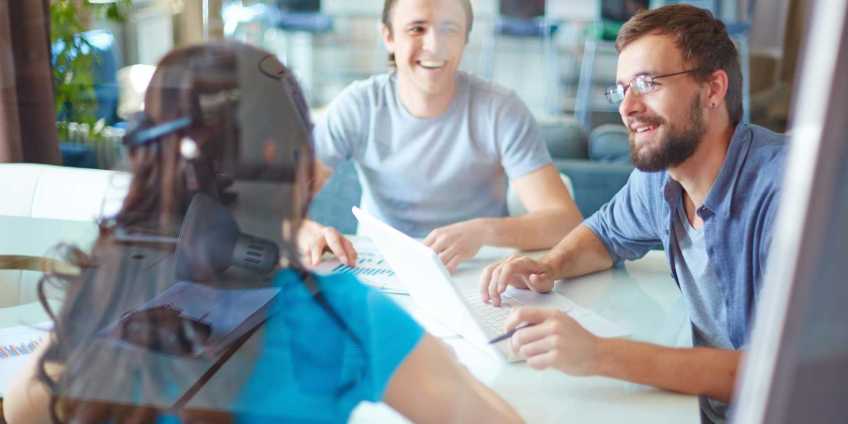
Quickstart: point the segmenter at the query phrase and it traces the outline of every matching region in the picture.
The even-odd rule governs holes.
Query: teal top
[[[261,353],[234,409],[238,422],[263,422],[274,421],[297,422],[346,422],[354,407],[361,401],[379,402],[394,371],[418,343],[424,333],[420,325],[405,311],[385,295],[361,283],[352,274],[336,274],[317,278],[323,295],[357,338],[357,342],[314,300],[296,272],[284,269],[275,276],[274,284],[282,289],[272,309],[266,328]]]

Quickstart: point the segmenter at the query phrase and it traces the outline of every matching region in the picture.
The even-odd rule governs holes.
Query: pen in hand
[[[490,340],[488,344],[494,344],[509,338],[517,331],[521,329],[529,327],[532,324],[524,323],[520,325],[505,333]]]

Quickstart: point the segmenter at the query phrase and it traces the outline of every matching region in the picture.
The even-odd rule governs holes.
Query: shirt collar
[[[739,174],[747,156],[751,143],[752,132],[749,125],[740,123],[735,129],[719,174],[714,182],[704,203],[703,209],[729,218],[732,208],[732,202]],[[680,198],[682,194],[682,186],[670,177],[666,171],[663,193],[666,201],[672,209],[680,204]]]
[[[738,124],[735,130],[729,146],[721,169],[704,203],[704,207],[725,217],[729,217],[732,210],[732,203],[740,173],[751,146],[752,131],[747,124]]]
[[[681,185],[676,181],[670,177],[666,170],[664,173],[665,182],[663,188],[663,194],[666,201],[673,212],[675,211],[675,208],[679,206],[683,190]]]

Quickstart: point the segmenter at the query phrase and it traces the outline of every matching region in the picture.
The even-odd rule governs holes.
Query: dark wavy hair
[[[172,51],[160,61],[145,95],[145,115],[151,126],[187,116],[199,117],[191,127],[145,145],[130,147],[128,158],[132,176],[128,191],[120,210],[115,218],[101,223],[98,237],[90,253],[69,245],[59,245],[57,253],[82,271],[77,276],[47,271],[38,286],[38,296],[54,323],[52,337],[38,361],[36,379],[45,385],[50,395],[50,413],[54,422],[94,423],[105,422],[151,422],[165,413],[164,408],[82,399],[67,395],[80,387],[95,385],[122,387],[136,374],[154,372],[122,355],[98,355],[89,351],[89,345],[101,330],[119,319],[124,312],[145,302],[173,283],[173,274],[155,267],[143,276],[137,275],[136,261],[156,261],[157,256],[171,255],[174,246],[136,244],[116,240],[116,231],[127,228],[158,235],[176,235],[194,192],[220,193],[224,185],[216,177],[215,166],[222,153],[240,142],[236,108],[226,106],[211,112],[201,109],[201,95],[239,88],[238,56],[246,50],[266,59],[272,56],[245,44],[234,41],[193,46]],[[311,121],[304,96],[292,73],[273,59],[276,65],[275,78],[282,80],[280,93],[262,93],[268,96],[287,96],[292,99],[303,124],[310,130]],[[231,422],[234,418],[225,411],[181,410],[176,412],[184,422]],[[180,151],[180,140],[187,135],[195,140],[201,153],[194,166],[188,166]],[[47,301],[47,292],[52,289],[61,290],[64,296],[61,307],[55,312]],[[292,266],[302,271],[294,246],[282,246],[281,250]],[[251,119],[275,119],[274,114],[281,111],[267,110],[267,115]],[[306,165],[311,172],[311,156],[300,159]],[[142,394],[157,389],[141,385]],[[60,373],[51,372],[56,365],[63,367]],[[189,187],[194,179],[196,187]]]

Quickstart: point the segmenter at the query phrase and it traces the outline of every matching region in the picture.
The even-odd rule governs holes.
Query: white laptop
[[[502,334],[504,321],[512,307],[524,305],[559,308],[583,324],[593,333],[607,337],[619,336],[627,334],[620,327],[558,294],[541,295],[524,290],[513,289],[506,291],[501,308],[482,302],[478,284],[461,285],[453,282],[446,268],[433,250],[360,209],[354,206],[353,213],[360,225],[360,233],[370,238],[403,283],[415,303],[429,316],[455,331],[474,345],[498,357],[512,361],[521,360],[512,353],[507,340],[494,344],[488,344],[490,340]]]

